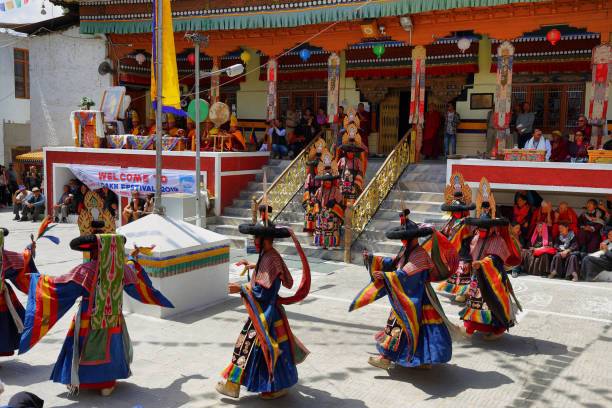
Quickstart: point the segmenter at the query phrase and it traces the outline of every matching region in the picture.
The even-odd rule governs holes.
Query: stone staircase
[[[399,182],[405,203],[411,210],[414,222],[443,222],[440,207],[443,201],[444,181],[446,168],[443,162],[430,164],[411,165],[406,169]],[[395,254],[399,248],[394,241],[387,241],[384,235],[384,230],[399,224],[398,212],[401,207],[399,193],[396,186],[384,202],[353,247],[352,262],[361,262],[360,250],[364,245],[378,253]],[[234,253],[245,253],[246,236],[238,233],[238,224],[251,222],[251,197],[262,195],[263,183],[263,175],[258,175],[255,181],[249,183],[248,189],[241,192],[240,197],[234,200],[232,206],[224,208],[224,215],[208,219],[208,228],[229,237]],[[274,209],[277,224],[289,226],[293,229],[310,262],[325,261],[344,261],[344,249],[328,250],[320,249],[312,244],[312,237],[302,231],[303,226],[302,189],[299,191],[280,214]],[[284,239],[275,242],[275,248],[284,256],[297,260],[297,251],[291,239]],[[290,161],[270,160],[266,170],[269,183],[289,165]],[[385,159],[370,159],[365,177],[365,185],[374,177],[384,160]]]
[[[418,164],[409,165],[387,197],[383,202],[376,213],[352,247],[352,262],[360,262],[361,250],[365,248],[381,255],[395,256],[403,244],[399,241],[389,240],[385,237],[385,231],[389,229],[400,225],[399,213],[402,207],[401,202],[402,197],[407,208],[411,210],[410,219],[417,223],[431,223],[440,228],[446,220],[440,208],[444,201],[444,191],[446,184],[446,164],[442,161],[425,161]]]

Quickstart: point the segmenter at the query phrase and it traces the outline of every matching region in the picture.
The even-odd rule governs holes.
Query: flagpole
[[[155,116],[156,126],[156,134],[155,138],[156,152],[156,183],[154,207],[154,214],[164,215],[164,210],[162,206],[161,190],[162,186],[162,103],[163,76],[162,53],[162,40],[163,18],[162,14],[163,8],[163,0],[156,0],[156,59],[155,63],[156,67],[156,112]]]

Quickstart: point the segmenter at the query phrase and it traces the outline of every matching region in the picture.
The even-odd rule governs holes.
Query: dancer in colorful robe
[[[376,335],[377,348],[380,356],[370,357],[368,363],[373,366],[387,370],[392,363],[407,367],[431,368],[431,364],[440,364],[450,361],[452,354],[451,332],[457,332],[458,328],[448,321],[430,283],[447,277],[448,270],[445,263],[456,265],[458,261],[456,252],[441,234],[428,227],[420,228],[408,218],[405,210],[403,214],[405,224],[386,232],[387,239],[400,239],[404,245],[395,258],[383,258],[364,251],[364,259],[371,276],[372,282],[358,294],[351,304],[349,311],[365,306],[386,295],[391,303],[392,309],[385,330]],[[434,246],[432,251],[433,259],[418,242],[418,238],[433,235]]]
[[[488,181],[484,177],[481,181],[477,198],[476,218],[467,218],[465,223],[478,229],[470,245],[472,258],[472,273],[468,291],[466,305],[459,313],[460,317],[464,322],[464,334],[470,337],[476,330],[486,333],[484,340],[495,340],[516,323],[515,314],[520,305],[514,294],[511,283],[503,266],[511,268],[521,263],[520,247],[516,242],[509,229],[509,220],[495,217],[496,210]]]
[[[447,212],[451,212],[451,217],[445,224],[441,230],[442,234],[449,239],[459,254],[459,262],[458,267],[445,282],[438,286],[437,290],[441,290],[455,295],[455,301],[461,303],[465,302],[467,292],[471,277],[471,264],[472,260],[470,252],[470,243],[474,233],[474,229],[465,224],[465,218],[469,216],[471,210],[475,209],[475,204],[472,203],[472,190],[464,181],[463,176],[459,173],[455,173],[451,176],[450,183],[446,188],[445,195],[445,204],[441,205],[441,210]]]
[[[314,211],[317,216],[315,228],[314,241],[315,245],[330,249],[339,247],[340,243],[340,230],[343,223],[344,215],[344,211],[342,206],[343,200],[342,194],[336,184],[339,177],[335,161],[331,161],[331,155],[325,154],[319,164],[315,180],[320,181],[321,185],[315,195],[315,207]]]
[[[93,234],[77,237],[71,241],[70,246],[73,250],[90,252],[90,261],[76,267],[64,275],[53,277],[37,274],[32,275],[24,330],[19,349],[20,354],[26,352],[36,344],[74,304],[78,298],[83,297],[73,320],[50,378],[55,382],[66,384],[71,393],[77,393],[79,389],[99,389],[104,397],[110,395],[115,388],[116,380],[128,378],[131,374],[132,347],[122,310],[124,290],[133,298],[143,303],[166,307],[174,307],[162,294],[153,288],[147,274],[137,260],[139,248],[132,250],[126,260],[124,253],[125,238],[118,234]],[[93,221],[92,228],[102,228],[99,221]]]
[[[338,170],[340,174],[340,189],[343,196],[343,205],[345,209],[349,203],[353,203],[361,193],[363,189],[364,177],[364,169],[363,164],[360,158],[355,155],[363,151],[361,144],[361,140],[355,129],[354,131],[347,131],[343,137],[343,143],[340,148],[344,152],[344,156],[338,161]]]
[[[308,232],[310,236],[314,233],[316,220],[315,205],[315,195],[321,184],[321,182],[315,179],[317,172],[317,167],[323,154],[325,153],[329,154],[325,146],[325,142],[323,139],[319,139],[311,148],[308,155],[308,160],[306,163],[307,169],[307,173],[304,186],[304,191],[302,201],[302,206],[305,212],[304,217],[304,226],[303,231]]]
[[[4,249],[4,239],[10,232],[5,228],[0,228],[0,247],[2,252],[0,270],[0,357],[11,356],[18,349],[20,340],[23,330],[23,321],[25,317],[25,310],[16,295],[12,285],[22,292],[28,294],[30,283],[30,273],[38,273],[34,263],[34,259],[36,244],[35,242],[27,246],[23,253],[18,253],[10,251]]]
[[[285,395],[288,389],[298,382],[298,374],[296,365],[305,360],[309,352],[292,333],[283,305],[298,303],[307,296],[310,289],[310,272],[308,262],[298,241],[290,229],[275,226],[268,218],[271,213],[271,208],[265,213],[266,205],[261,207],[261,221],[256,224],[243,224],[239,226],[239,231],[244,234],[253,235],[255,246],[259,252],[259,258],[256,264],[241,262],[254,271],[249,284],[229,283],[229,293],[239,293],[247,310],[249,317],[239,336],[234,349],[231,362],[222,375],[227,380],[218,383],[216,389],[219,393],[238,399],[241,385],[246,387],[248,391],[261,393],[262,399],[274,399]],[[281,256],[273,247],[274,239],[286,238],[291,236],[301,258],[303,271],[301,283],[295,295],[285,298],[278,296],[281,286],[288,288],[293,287],[293,279]]]

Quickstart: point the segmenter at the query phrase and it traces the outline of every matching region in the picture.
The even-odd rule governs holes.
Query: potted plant
[[[95,106],[95,102],[89,98],[85,97],[84,96],[81,100],[81,102],[78,106],[83,110],[90,110],[91,106]]]

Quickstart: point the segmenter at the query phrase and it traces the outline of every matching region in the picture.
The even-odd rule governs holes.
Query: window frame
[[[17,99],[30,99],[29,74],[29,50],[20,48],[13,48],[13,56],[14,70],[13,74],[14,80],[14,97]],[[19,63],[23,64],[24,72],[24,96],[17,96],[17,78],[15,70],[15,66]],[[24,55],[24,59],[18,59],[16,55],[16,51],[21,51]]]
[[[530,104],[531,110],[535,115],[533,101],[534,91],[542,89],[546,91],[543,92],[544,99],[543,106],[541,130],[546,133],[556,130],[564,131],[573,129],[577,126],[568,123],[568,118],[569,108],[568,104],[569,96],[569,90],[579,87],[582,92],[581,102],[579,111],[584,114],[586,93],[586,84],[582,82],[575,82],[573,83],[557,83],[535,84],[513,84],[512,91],[513,104],[527,102]],[[561,90],[560,118],[558,125],[548,126],[550,116],[549,107],[550,95],[552,90]],[[524,91],[525,97],[523,100],[518,100],[516,95]],[[534,122],[534,128],[536,127]]]

